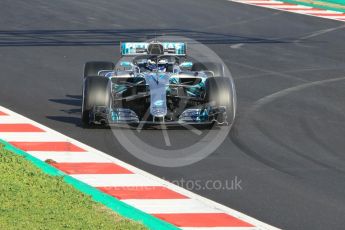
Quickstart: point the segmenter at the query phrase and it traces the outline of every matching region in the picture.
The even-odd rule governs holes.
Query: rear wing
[[[120,47],[121,55],[124,56],[134,56],[139,55],[148,54],[148,47],[150,43],[144,42],[121,42]],[[186,43],[180,42],[160,42],[159,44],[163,45],[165,55],[182,56],[186,56]]]

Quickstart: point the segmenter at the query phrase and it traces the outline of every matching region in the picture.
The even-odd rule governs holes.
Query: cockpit
[[[178,57],[166,55],[157,56],[155,55],[140,55],[142,56],[138,56],[133,59],[133,64],[139,67],[140,68],[140,72],[146,72],[150,71],[155,72],[155,71],[160,72],[174,72],[174,68],[178,68],[179,61]]]

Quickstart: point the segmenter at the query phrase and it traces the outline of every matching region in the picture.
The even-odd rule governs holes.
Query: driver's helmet
[[[162,66],[158,65],[158,72],[166,72],[166,66],[164,65],[160,65]]]
[[[158,61],[158,71],[161,72],[166,72],[166,69],[167,61],[163,59],[162,59]]]

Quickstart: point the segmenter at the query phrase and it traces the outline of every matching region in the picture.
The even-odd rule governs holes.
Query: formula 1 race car
[[[186,50],[186,44],[181,42],[155,42],[126,42],[120,44],[122,60],[118,62],[117,66],[111,62],[102,62],[94,61],[85,63],[84,72],[82,110],[82,122],[84,126],[97,125],[113,125],[120,124],[137,125],[141,123],[154,126],[169,125],[214,125],[230,125],[233,121],[235,114],[235,91],[231,78],[224,76],[224,67],[221,63],[207,62],[203,63],[187,61]]]

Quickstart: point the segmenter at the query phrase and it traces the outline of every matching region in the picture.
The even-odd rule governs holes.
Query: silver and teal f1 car
[[[221,63],[207,62],[203,63],[189,61],[186,52],[186,44],[181,42],[156,42],[141,42],[129,42],[121,43],[121,59],[118,63],[93,61],[85,63],[83,86],[82,117],[82,122],[84,126],[95,125],[116,125],[123,124],[134,125],[143,124],[152,126],[171,125],[205,125],[209,127],[216,125],[231,125],[234,119],[236,102],[234,86],[230,76],[224,76],[224,67]]]

